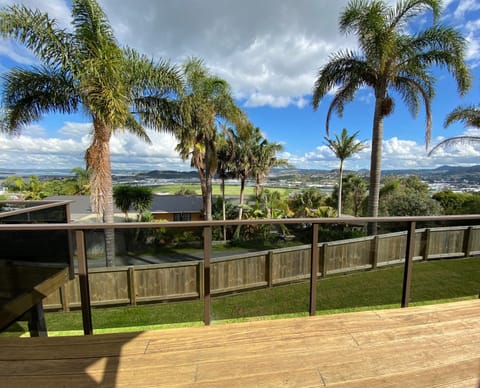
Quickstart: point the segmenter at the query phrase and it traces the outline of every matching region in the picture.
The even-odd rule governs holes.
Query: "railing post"
[[[408,307],[410,297],[411,280],[412,272],[413,260],[415,245],[415,234],[416,222],[410,221],[408,225],[405,264],[404,269],[403,284],[402,297],[401,308]]]
[[[210,325],[211,315],[211,288],[210,281],[211,283],[210,270],[210,261],[211,253],[212,237],[212,233],[211,226],[206,226],[203,230],[204,244],[203,248],[204,252],[204,307],[204,321],[205,325]]]
[[[84,335],[93,335],[93,328],[91,312],[90,295],[89,286],[88,267],[85,248],[84,233],[81,229],[75,232],[76,239],[76,243],[78,266],[79,282],[81,298],[81,304]]]
[[[316,291],[318,267],[319,256],[318,243],[318,224],[312,224],[312,232],[311,255],[311,259],[310,290],[310,316],[314,316],[316,312],[316,296],[317,292]]]

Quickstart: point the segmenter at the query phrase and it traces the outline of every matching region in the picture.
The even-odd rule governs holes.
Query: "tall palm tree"
[[[474,127],[480,129],[480,108],[473,105],[463,107],[459,106],[450,113],[445,120],[444,124],[445,128],[454,122],[462,122],[467,127]],[[445,139],[430,150],[427,156],[431,156],[434,152],[440,148],[446,148],[455,144],[465,144],[480,143],[480,136],[467,135],[463,135]]]
[[[179,126],[177,134],[179,141],[177,149],[183,159],[191,158],[191,166],[198,170],[202,192],[205,219],[211,220],[212,214],[212,178],[217,168],[216,153],[216,143],[221,124],[227,122],[235,123],[243,120],[243,113],[237,106],[234,100],[228,83],[222,79],[210,74],[201,60],[194,58],[186,61],[183,67],[184,73],[186,94],[183,99],[181,109],[183,122]]]
[[[114,218],[109,140],[114,130],[126,130],[148,141],[146,133],[141,124],[147,123],[159,129],[167,128],[166,115],[160,114],[154,118],[148,115],[145,97],[154,98],[157,106],[166,106],[170,96],[182,86],[177,70],[164,62],[156,63],[128,48],[123,49],[118,45],[106,15],[95,0],[72,0],[72,31],[59,28],[55,20],[50,18],[48,14],[19,5],[3,8],[0,12],[0,34],[5,38],[14,38],[33,52],[41,64],[27,69],[16,68],[3,76],[3,97],[4,113],[1,130],[13,132],[51,112],[68,114],[80,111],[85,112],[92,121],[92,142],[86,152],[86,167],[91,170],[90,181],[92,206],[106,223],[112,223]],[[105,233],[107,265],[114,265],[114,231],[108,228]]]
[[[257,199],[259,199],[262,186],[272,168],[283,166],[285,166],[289,163],[286,159],[278,158],[276,154],[284,149],[280,143],[274,142],[269,142],[265,139],[261,139],[259,143],[255,144],[252,150],[253,157],[252,162],[252,174],[255,179],[255,194]]]
[[[313,90],[313,108],[317,109],[320,101],[331,89],[337,88],[326,117],[326,130],[328,135],[331,113],[335,110],[340,117],[343,113],[344,105],[352,100],[359,89],[366,86],[374,89],[375,103],[372,130],[372,151],[371,158],[368,215],[375,218],[378,214],[378,206],[381,172],[381,162],[384,118],[392,113],[394,108],[393,92],[397,93],[407,106],[412,114],[416,117],[422,101],[425,108],[426,118],[425,136],[427,149],[430,140],[431,128],[431,101],[434,96],[434,77],[428,69],[432,66],[444,67],[455,77],[460,94],[465,93],[470,87],[471,77],[464,61],[466,46],[466,42],[460,33],[449,27],[436,23],[441,11],[441,0],[401,0],[393,7],[380,0],[351,0],[339,18],[340,32],[353,33],[358,37],[359,51],[342,50],[334,53],[327,64],[320,68]],[[419,32],[408,34],[407,24],[413,18],[428,12],[432,12],[435,24]],[[376,234],[376,223],[370,223],[369,234]]]
[[[337,212],[337,216],[341,218],[342,210],[342,189],[343,175],[344,161],[360,151],[366,147],[361,142],[356,140],[358,133],[358,131],[351,135],[348,135],[347,129],[343,128],[340,138],[336,133],[335,135],[335,139],[331,139],[327,137],[323,138],[327,141],[327,145],[330,149],[340,161],[339,172],[339,180]]]

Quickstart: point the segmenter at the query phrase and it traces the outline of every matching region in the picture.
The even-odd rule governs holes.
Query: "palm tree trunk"
[[[377,217],[378,215],[379,198],[381,174],[382,143],[383,137],[383,118],[382,107],[385,93],[379,96],[377,92],[375,106],[375,110],[373,123],[372,136],[371,164],[370,169],[370,180],[368,204],[368,217]],[[368,223],[368,235],[377,235],[377,222]]]
[[[342,211],[342,196],[343,176],[343,160],[340,161],[339,174],[339,182],[338,197],[337,212],[337,216],[340,217],[341,217]]]
[[[113,196],[109,142],[111,135],[111,129],[107,127],[104,123],[94,119],[94,132],[92,142],[86,153],[87,168],[91,168],[91,202],[92,210],[101,216],[104,223],[114,223],[114,217]],[[114,229],[104,229],[105,243],[105,251],[106,267],[115,266],[115,246]]]
[[[240,190],[239,203],[239,212],[238,219],[242,221],[243,211],[244,194],[245,184],[245,180],[247,179],[242,177],[241,180]],[[235,238],[238,239],[240,235],[240,231],[241,227],[242,226],[238,225],[235,232]]]

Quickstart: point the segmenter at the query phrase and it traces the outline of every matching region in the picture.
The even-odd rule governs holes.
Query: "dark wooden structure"
[[[72,278],[74,273],[69,232],[65,230],[46,231],[42,230],[25,231],[0,230],[0,331],[18,320],[28,320],[31,336],[43,336],[47,334],[47,330],[43,314],[42,300]],[[19,224],[30,224],[69,223],[69,202],[29,201],[0,202],[0,224],[14,225]]]

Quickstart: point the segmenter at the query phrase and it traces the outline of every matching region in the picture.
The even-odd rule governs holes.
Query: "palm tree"
[[[3,76],[3,95],[4,115],[1,129],[8,132],[20,130],[22,126],[40,119],[44,113],[72,113],[80,111],[86,112],[93,124],[91,144],[86,152],[86,167],[91,170],[90,181],[92,207],[108,224],[114,221],[109,140],[115,130],[126,130],[148,140],[146,133],[141,123],[147,123],[158,129],[168,129],[168,116],[155,108],[168,106],[169,97],[182,86],[176,69],[164,62],[156,63],[129,48],[123,49],[119,47],[107,18],[102,9],[95,0],[72,0],[72,32],[58,27],[57,23],[46,14],[20,6],[5,7],[0,12],[0,34],[5,38],[14,38],[33,52],[41,64],[27,69],[16,68]],[[106,257],[107,265],[114,265],[114,231],[106,228],[105,235]],[[149,110],[151,104],[158,112],[154,117]]]
[[[217,144],[217,174],[221,181],[222,210],[222,218],[225,222],[226,218],[225,186],[225,180],[229,178],[233,178],[234,162],[234,146],[231,134],[233,131],[231,128],[227,129],[224,128],[224,133],[219,136]],[[223,233],[224,241],[226,241],[227,232],[226,225],[223,228]]]
[[[381,162],[384,118],[393,112],[394,104],[392,92],[396,92],[408,107],[413,116],[417,115],[422,101],[425,108],[426,118],[426,147],[428,148],[431,131],[431,101],[434,96],[434,78],[429,71],[430,66],[445,67],[455,78],[460,93],[464,94],[470,87],[471,77],[464,61],[466,46],[466,42],[460,33],[451,28],[436,23],[441,11],[441,0],[400,0],[393,8],[381,0],[352,0],[340,16],[340,30],[345,33],[353,33],[357,35],[359,46],[359,52],[347,50],[335,52],[327,64],[320,68],[313,90],[313,108],[318,109],[320,100],[333,88],[337,88],[326,117],[326,130],[328,135],[331,114],[335,110],[340,117],[343,113],[344,105],[352,100],[359,89],[368,86],[374,90],[375,104],[372,129],[372,146],[368,210],[368,216],[374,217],[378,216],[378,206],[381,172]],[[430,27],[416,33],[409,34],[406,27],[409,21],[428,11],[432,12],[435,24]],[[376,223],[370,223],[369,234],[376,234]]]
[[[260,139],[260,142],[253,147],[252,152],[253,159],[252,160],[252,174],[255,179],[255,194],[257,199],[259,198],[263,183],[264,183],[271,169],[275,167],[286,166],[289,162],[285,159],[277,158],[276,154],[284,149],[280,143],[274,142],[269,142],[265,139]]]
[[[343,128],[340,138],[336,133],[335,135],[335,139],[331,139],[327,137],[323,138],[327,141],[327,145],[330,149],[340,161],[339,172],[338,204],[337,205],[337,216],[341,218],[342,210],[342,191],[343,173],[344,161],[360,151],[366,147],[360,141],[356,141],[356,138],[359,132],[356,132],[352,135],[348,135],[347,129]]]
[[[471,127],[480,128],[480,108],[473,105],[465,107],[458,107],[449,114],[445,120],[444,124],[445,128],[454,122],[463,122],[465,126]],[[432,149],[428,154],[429,157],[437,150],[440,148],[446,148],[455,144],[471,144],[480,142],[480,137],[471,135],[463,135],[445,139],[434,147]]]
[[[202,192],[205,219],[211,220],[212,214],[212,178],[217,168],[216,153],[216,144],[218,137],[219,126],[226,121],[234,123],[241,121],[243,117],[243,113],[236,105],[227,82],[215,76],[211,75],[200,59],[190,59],[183,65],[184,73],[186,94],[183,99],[181,108],[182,116],[177,135],[179,142],[177,149],[183,159],[191,158],[191,166],[198,170]]]

